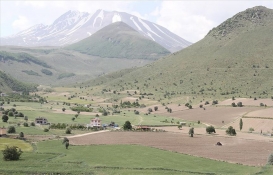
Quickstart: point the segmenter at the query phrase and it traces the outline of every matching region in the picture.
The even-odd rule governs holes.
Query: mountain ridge
[[[62,46],[74,43],[83,39],[95,33],[95,32],[108,25],[115,22],[120,21],[124,22],[144,36],[153,40],[170,51],[175,52],[184,48],[192,44],[175,34],[171,32],[167,29],[161,26],[143,19],[139,18],[135,16],[124,12],[97,10],[94,14],[90,14],[86,12],[72,11],[70,10],[59,17],[50,25],[47,26],[42,24],[35,25],[28,29],[22,31],[14,35],[3,38],[1,38],[1,45],[28,46]]]
[[[229,19],[218,26],[203,39],[187,48],[163,58],[143,67],[129,71],[106,75],[90,82],[90,84],[102,87],[115,87],[115,90],[126,89],[138,89],[142,92],[149,92],[155,94],[159,94],[160,99],[180,95],[182,94],[187,95],[216,98],[231,98],[232,96],[243,97],[262,97],[267,98],[273,95],[272,84],[268,81],[273,74],[272,70],[273,66],[272,58],[273,52],[273,37],[272,32],[273,24],[272,20],[273,10],[265,8],[258,8],[259,11],[266,14],[262,19],[263,23],[249,22],[248,18],[240,21],[245,26],[236,28],[236,25],[230,25],[237,30],[232,30],[226,35],[213,36],[213,33],[219,29],[222,29],[223,24],[229,23]],[[247,14],[251,10],[255,11],[258,7],[254,7],[238,14]]]

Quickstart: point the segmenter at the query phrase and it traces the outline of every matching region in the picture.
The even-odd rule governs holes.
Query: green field
[[[49,141],[37,142],[37,150],[30,152],[25,151],[21,156],[20,160],[13,162],[0,160],[0,174],[30,174],[35,173],[40,174],[44,173],[79,174],[167,174],[236,174],[240,175],[247,174],[254,174],[258,173],[263,174],[268,174],[273,170],[272,167],[253,167],[223,162],[181,154],[143,146],[133,145],[103,145],[81,146],[70,146],[68,150],[61,144],[61,140],[53,140]],[[0,142],[2,143],[3,139],[1,137]]]
[[[1,138],[0,139],[0,150],[6,149],[4,148],[7,146],[15,146],[19,147],[22,151],[32,151],[33,148],[32,147],[30,144],[22,140],[15,139]]]

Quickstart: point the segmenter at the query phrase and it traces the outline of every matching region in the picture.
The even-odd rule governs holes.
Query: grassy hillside
[[[95,56],[113,58],[141,59],[150,59],[154,60],[171,53],[169,51],[161,46],[155,42],[143,36],[123,22],[117,22],[112,24],[100,30],[91,36],[83,40],[71,45],[65,48],[78,51],[87,54]]]
[[[34,85],[30,85],[20,82],[8,75],[1,71],[0,72],[0,91],[5,93],[13,91],[32,91],[36,89],[36,86]]]
[[[188,95],[194,97],[226,98],[234,96],[263,98],[273,96],[272,85],[270,79],[273,75],[273,63],[272,59],[273,51],[273,37],[272,33],[273,23],[273,10],[262,7],[255,7],[239,13],[224,22],[217,27],[211,30],[205,38],[185,49],[138,69],[119,72],[105,76],[93,81],[91,84],[103,86],[103,88],[111,87],[112,90],[139,89],[141,93],[146,92],[157,94],[157,100],[168,98],[172,98],[183,95]]]
[[[12,47],[13,46],[6,47],[2,46],[0,50],[0,70],[4,71],[10,75],[18,80],[23,81],[30,83],[35,83],[45,85],[64,85],[79,82],[85,81],[99,76],[107,73],[136,66],[142,66],[152,62],[152,60],[134,59],[108,58],[104,58],[82,54],[78,52],[71,50],[65,50],[61,48],[51,47],[53,48],[42,47],[34,48]]]

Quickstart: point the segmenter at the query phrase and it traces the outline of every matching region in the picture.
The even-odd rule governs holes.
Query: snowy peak
[[[68,45],[79,41],[92,35],[96,32],[104,27],[117,22],[124,22],[142,35],[156,42],[172,52],[175,52],[184,48],[190,45],[191,43],[171,32],[167,29],[161,26],[146,20],[142,19],[130,14],[123,12],[112,11],[112,12],[99,9],[94,14],[90,14],[86,12],[72,11],[73,10],[68,11],[56,19],[51,25],[47,26],[40,24],[34,26],[26,30],[20,32],[15,35],[10,36],[5,38],[1,38],[1,45],[33,46],[59,46]]]

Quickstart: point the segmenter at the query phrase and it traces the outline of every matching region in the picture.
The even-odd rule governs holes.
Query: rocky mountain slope
[[[79,41],[92,35],[99,30],[106,26],[115,22],[121,21],[125,23],[131,27],[144,36],[156,42],[165,48],[172,52],[180,50],[190,45],[191,43],[187,41],[163,27],[154,23],[142,19],[130,14],[124,12],[97,10],[94,14],[90,14],[85,12],[73,11],[69,11],[62,15],[53,22],[53,24],[49,25],[38,24],[30,28],[20,32],[14,35],[0,39],[0,45],[27,46],[62,46],[74,43]]]
[[[131,89],[139,89],[142,93],[145,92],[159,94],[160,98],[166,98],[179,95],[189,95],[204,98],[204,96],[214,98],[247,97],[271,97],[273,93],[271,78],[273,75],[273,63],[272,59],[273,51],[273,20],[273,10],[265,7],[258,6],[246,10],[237,14],[210,31],[204,39],[179,52],[140,68],[126,71],[122,71],[102,77],[87,84],[102,85],[105,87],[114,87],[114,90]]]

